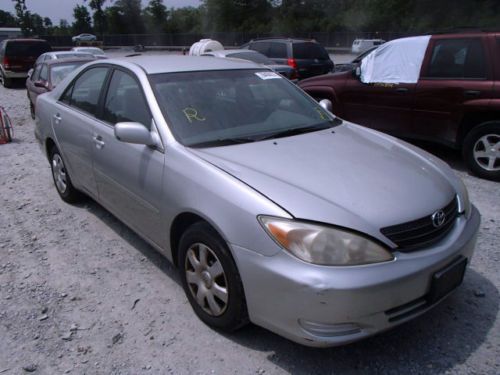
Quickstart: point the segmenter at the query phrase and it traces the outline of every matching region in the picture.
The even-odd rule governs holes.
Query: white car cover
[[[421,67],[430,38],[430,36],[418,36],[416,37],[402,38],[387,42],[376,49],[362,60],[361,67],[361,76],[360,78],[363,83],[389,83],[393,84],[400,83],[416,83],[419,77]]]

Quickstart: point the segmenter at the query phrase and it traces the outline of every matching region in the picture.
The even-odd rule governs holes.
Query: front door
[[[340,100],[344,108],[344,116],[347,120],[378,130],[398,136],[404,136],[409,133],[411,126],[412,112],[414,100],[415,88],[416,84],[404,83],[395,84],[381,83],[365,84],[355,77],[349,77],[346,81],[346,86],[342,92]]]
[[[431,52],[427,57],[422,70],[422,76],[417,85],[413,127],[413,132],[416,137],[441,142],[452,145],[457,145],[458,128],[469,105],[477,109],[483,108],[487,110],[493,93],[492,68],[487,62],[493,60],[488,55],[488,50],[484,38],[474,37],[443,37],[431,40]]]
[[[165,232],[160,219],[160,202],[162,198],[162,182],[164,163],[164,153],[156,148],[148,146],[121,142],[114,136],[114,125],[119,122],[138,122],[155,131],[151,114],[140,85],[131,72],[114,69],[104,101],[101,121],[96,122],[92,132],[94,161],[94,170],[98,187],[99,201],[128,225],[156,244],[161,244],[164,240]]]

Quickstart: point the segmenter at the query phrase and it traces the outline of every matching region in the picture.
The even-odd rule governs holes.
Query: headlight
[[[303,261],[320,265],[346,266],[385,262],[393,259],[392,254],[380,245],[362,236],[339,229],[297,221],[265,216],[259,216],[259,220],[268,233],[278,244]]]
[[[459,213],[464,213],[467,219],[468,218],[469,218],[471,211],[471,206],[467,189],[465,185],[462,180],[458,177],[457,178],[457,188],[458,202],[459,206],[458,209]]]

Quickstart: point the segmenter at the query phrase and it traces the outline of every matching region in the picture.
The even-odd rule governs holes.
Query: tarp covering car
[[[419,77],[424,56],[431,36],[418,36],[398,39],[386,43],[375,50],[363,59],[361,65],[361,81],[364,83],[416,83]]]

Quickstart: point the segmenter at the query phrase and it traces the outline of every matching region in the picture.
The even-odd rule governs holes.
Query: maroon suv
[[[433,141],[461,150],[467,166],[478,176],[489,179],[500,180],[500,33],[484,32],[432,35],[423,50],[423,59],[414,83],[363,83],[361,79],[363,66],[352,71],[315,77],[300,82],[301,87],[317,100],[328,99],[333,102],[333,112],[344,119],[400,137]]]

